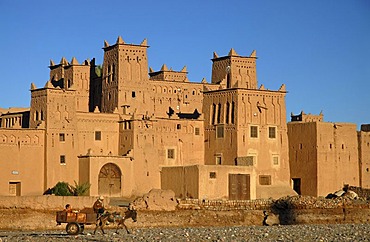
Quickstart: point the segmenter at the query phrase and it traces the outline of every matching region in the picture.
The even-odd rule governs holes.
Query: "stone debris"
[[[213,241],[217,242],[228,241],[370,241],[370,228],[369,224],[331,224],[329,225],[305,225],[273,226],[245,226],[223,227],[206,227],[184,228],[155,228],[135,229],[132,234],[121,233],[116,235],[113,230],[108,230],[106,235],[99,234],[95,235],[84,234],[76,236],[70,236],[60,231],[35,232],[0,231],[0,241],[38,241],[42,242],[47,241],[51,242],[58,241],[124,241],[128,242],[133,241],[160,241],[164,242],[169,241]]]

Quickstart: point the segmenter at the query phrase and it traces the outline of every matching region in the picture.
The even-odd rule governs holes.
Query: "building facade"
[[[288,124],[290,173],[294,189],[299,195],[321,196],[325,196],[338,190],[342,189],[345,184],[349,184],[353,186],[360,186],[358,141],[357,136],[356,125],[349,123],[338,123],[324,122],[323,114],[318,115],[306,114],[302,112],[298,115],[292,115],[291,120]]]
[[[255,50],[248,56],[239,56],[233,48],[226,56],[219,57],[215,52],[212,61],[212,79],[210,84],[204,79],[200,82],[188,81],[186,66],[178,72],[164,65],[158,72],[149,67],[147,53],[148,45],[146,40],[139,44],[127,44],[119,36],[113,46],[104,41],[104,59],[102,65],[95,64],[95,59],[79,62],[74,58],[69,62],[63,57],[58,65],[50,61],[50,76],[44,87],[38,88],[32,83],[30,108],[26,110],[1,110],[0,121],[0,162],[2,166],[0,181],[0,195],[39,195],[60,181],[92,184],[88,195],[102,195],[116,197],[140,196],[153,188],[172,189],[178,197],[185,197],[213,199],[249,199],[277,197],[296,194],[291,188],[290,177],[288,131],[286,120],[285,85],[275,92],[257,84],[256,57]]]

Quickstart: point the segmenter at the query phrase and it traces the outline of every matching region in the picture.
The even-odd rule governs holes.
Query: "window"
[[[224,126],[217,126],[216,129],[216,137],[219,138],[224,138]]]
[[[220,156],[216,156],[216,165],[221,165],[222,163],[222,157]]]
[[[9,182],[9,195],[12,196],[20,196],[21,194],[21,182]]]
[[[230,114],[229,116],[230,112],[230,104],[228,101],[226,104],[226,119],[225,123],[228,124],[229,124],[229,120]]]
[[[236,165],[239,166],[253,166],[255,163],[255,156],[247,156],[243,157],[237,157],[236,160]]]
[[[101,131],[95,131],[95,140],[100,141],[101,139]]]
[[[195,129],[195,135],[200,135],[200,129],[201,128],[197,127]]]
[[[135,98],[136,96],[136,95],[135,91],[132,91],[132,98]]]
[[[216,106],[217,105],[213,104],[211,110],[211,124],[214,125],[215,124],[216,114]]]
[[[250,126],[250,137],[254,138],[258,138],[258,126]]]
[[[259,177],[259,181],[260,185],[271,185],[271,176],[269,175],[260,175]]]
[[[176,125],[177,129],[181,129],[181,124],[178,124]]]
[[[61,165],[65,165],[66,163],[66,159],[65,155],[60,155],[60,163]]]
[[[173,149],[168,149],[167,152],[167,158],[170,159],[174,159],[175,157],[175,150]]]
[[[276,138],[276,127],[269,127],[269,138],[274,139]]]
[[[218,124],[221,123],[221,105],[219,102],[217,110],[217,122]]]
[[[65,134],[64,133],[60,133],[59,136],[59,141],[64,142],[65,140]]]
[[[216,172],[210,172],[209,174],[209,178],[212,179],[216,179]]]
[[[273,165],[279,165],[279,157],[277,156],[273,156]]]
[[[235,118],[234,114],[235,110],[235,104],[236,103],[232,102],[231,107],[231,123],[234,124],[235,122]]]
[[[125,130],[130,129],[131,129],[131,125],[130,121],[125,121],[124,124],[124,129],[127,129]]]

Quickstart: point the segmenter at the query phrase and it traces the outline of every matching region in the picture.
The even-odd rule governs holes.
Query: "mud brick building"
[[[113,46],[104,41],[104,58],[101,66],[93,59],[79,62],[74,58],[69,62],[63,57],[58,64],[50,61],[50,76],[44,87],[38,88],[32,82],[30,107],[25,109],[0,109],[0,196],[39,195],[60,181],[92,184],[88,195],[95,196],[126,197],[143,195],[153,188],[172,189],[180,198],[219,199],[242,199],[273,198],[297,194],[292,189],[291,174],[297,179],[295,163],[289,164],[290,135],[286,120],[285,85],[274,91],[257,84],[256,51],[246,56],[240,56],[233,48],[225,57],[213,53],[211,81],[189,82],[186,65],[180,70],[173,70],[164,64],[160,70],[156,71],[149,67],[147,54],[148,44],[146,40],[139,44],[128,44],[119,36]],[[356,141],[351,142],[351,169],[347,169],[349,179],[336,179],[336,184],[345,182],[369,184],[368,168],[363,168],[360,176]],[[359,132],[362,152],[368,152],[369,137],[366,130]],[[361,156],[363,165],[369,166],[366,156]],[[348,130],[357,137],[353,126],[349,125]],[[302,190],[306,178],[301,175]],[[316,187],[311,193],[322,194]],[[321,191],[331,190],[331,186]]]

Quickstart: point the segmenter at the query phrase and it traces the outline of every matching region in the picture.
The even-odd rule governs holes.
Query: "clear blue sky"
[[[164,1],[122,1],[118,0],[104,1],[87,0],[71,1],[0,0],[0,73],[0,107],[30,107],[30,83],[35,83],[37,87],[43,87],[50,76],[48,66],[51,58],[57,63],[65,56],[69,62],[74,56],[81,62],[88,58],[96,58],[98,63],[102,64],[104,39],[113,45],[120,34],[127,43],[139,44],[146,37],[150,46],[148,53],[149,66],[158,71],[164,63],[175,70],[180,70],[186,64],[190,81],[199,83],[204,76],[209,82],[211,78],[211,59],[215,50],[219,56],[227,55],[231,47],[241,55],[248,55],[256,48],[258,57],[257,70],[259,85],[264,84],[267,89],[276,90],[284,83],[287,88],[287,113],[289,118],[291,112],[297,114],[301,111],[317,114],[323,111],[325,121],[335,122],[370,123],[370,0],[312,0],[308,1],[284,0],[262,0],[258,1],[240,0],[218,1],[214,0]]]

